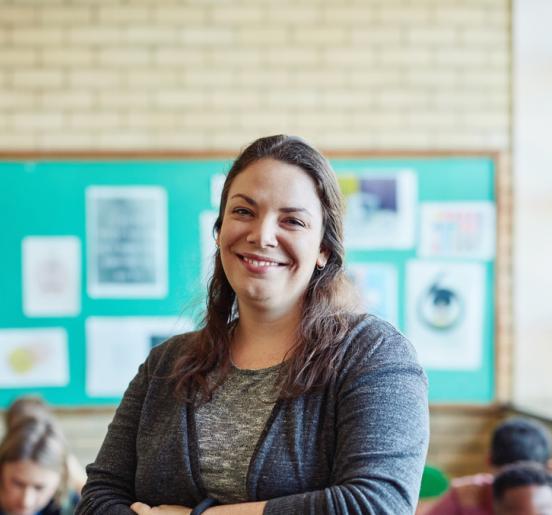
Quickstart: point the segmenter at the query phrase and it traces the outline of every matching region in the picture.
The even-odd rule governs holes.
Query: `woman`
[[[327,160],[301,139],[282,135],[255,140],[235,161],[225,181],[215,231],[218,248],[203,327],[196,333],[177,336],[154,349],[128,388],[95,463],[88,467],[89,478],[78,513],[149,514],[291,514],[414,513],[428,439],[427,383],[411,347],[401,334],[378,318],[356,314],[349,303],[351,296],[343,272],[342,204],[336,177]]]
[[[76,494],[70,494],[67,483],[67,453],[64,438],[53,421],[42,413],[39,417],[18,415],[7,428],[7,432],[0,444],[0,515],[59,515],[73,513],[77,502]]]

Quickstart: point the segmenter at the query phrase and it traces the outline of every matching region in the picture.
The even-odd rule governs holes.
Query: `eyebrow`
[[[301,207],[283,207],[278,210],[284,213],[291,213],[300,212],[308,214],[310,216],[312,216],[309,210],[305,208]],[[249,204],[255,207],[259,204],[252,198],[246,195],[239,193],[232,195],[231,199],[238,197],[243,199]]]
[[[13,477],[12,480],[14,482],[18,485],[27,486],[31,486],[35,488],[44,488],[44,484],[42,483],[30,482],[23,478],[15,477]]]

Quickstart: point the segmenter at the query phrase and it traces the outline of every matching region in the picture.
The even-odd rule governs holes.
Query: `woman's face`
[[[61,478],[60,473],[51,470],[29,460],[20,460],[20,461],[4,463],[1,470],[0,479],[0,508],[5,512],[11,515],[33,515],[46,506],[55,494],[59,486]]]
[[[316,266],[326,265],[327,253],[321,249],[323,225],[322,208],[313,181],[307,173],[298,167],[272,159],[262,159],[252,164],[236,176],[230,187],[220,232],[217,238],[224,271],[237,296],[240,309],[245,304],[275,314],[285,314],[298,307]]]

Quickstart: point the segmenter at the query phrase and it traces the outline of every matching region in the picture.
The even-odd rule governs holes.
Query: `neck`
[[[290,312],[279,314],[249,310],[247,306],[239,306],[239,320],[232,343],[232,357],[234,364],[240,368],[266,368],[280,363],[285,359],[288,352],[296,342],[296,333],[300,319],[300,309],[296,309]]]

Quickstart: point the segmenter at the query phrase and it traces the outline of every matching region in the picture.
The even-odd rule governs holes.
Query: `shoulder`
[[[153,348],[150,352],[146,361],[146,365],[150,373],[158,370],[173,366],[175,360],[179,358],[185,350],[187,348],[193,343],[198,333],[196,332],[189,332],[174,336]]]
[[[492,474],[478,474],[471,476],[467,476],[453,479],[449,492],[447,495],[454,506],[466,513],[477,514],[488,514],[491,506],[490,498],[493,478]],[[438,510],[434,514],[446,513]]]
[[[356,398],[356,405],[350,409],[356,409],[360,405],[366,406],[370,403],[377,405],[380,412],[388,415],[390,421],[392,412],[408,412],[417,425],[416,431],[423,429],[426,433],[428,413],[427,399],[428,385],[426,374],[418,362],[414,348],[402,333],[391,325],[374,316],[367,316],[352,329],[346,340],[343,359],[337,371],[335,387],[339,399],[347,399]]]
[[[50,501],[37,515],[68,515],[74,513],[80,499],[80,497],[75,491],[71,491],[67,493],[67,497],[60,503],[54,499],[50,500]],[[5,514],[0,508],[0,515]]]
[[[389,363],[400,363],[418,365],[418,361],[415,349],[405,336],[391,324],[373,315],[366,315],[352,329],[343,343],[346,347],[345,352],[346,360],[361,366],[379,366]]]

